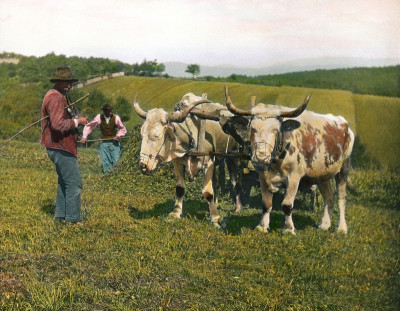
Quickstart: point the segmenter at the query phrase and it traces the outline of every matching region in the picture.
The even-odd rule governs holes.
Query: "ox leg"
[[[347,226],[345,217],[346,201],[346,182],[341,182],[337,185],[338,195],[338,200],[339,214],[339,218],[338,231],[347,234]]]
[[[273,193],[269,191],[268,187],[263,174],[259,174],[260,180],[260,185],[262,197],[262,217],[260,223],[256,228],[258,230],[262,232],[267,233],[269,228],[270,218],[270,213],[272,209],[272,207]]]
[[[174,166],[175,174],[177,182],[176,189],[176,199],[172,213],[171,211],[168,216],[171,218],[180,218],[182,213],[183,205],[183,201],[185,192],[184,179],[185,170],[184,169],[184,165],[177,160],[174,160]]]
[[[216,197],[213,184],[215,176],[215,168],[214,163],[211,163],[207,168],[205,172],[205,177],[204,175],[202,194],[204,198],[208,201],[210,214],[210,219],[215,228],[220,229],[221,229],[221,225],[220,224],[222,220],[218,210],[217,208]]]
[[[294,202],[299,186],[299,184],[300,178],[289,177],[288,182],[287,188],[285,194],[282,204],[282,208],[285,215],[285,232],[295,235],[295,228],[292,217],[292,213]]]
[[[238,177],[238,159],[228,158],[226,158],[226,161],[230,177],[230,180],[234,191],[235,197],[235,212],[241,212],[243,209],[243,207],[240,196],[241,191],[241,187],[237,177]]]
[[[338,231],[347,234],[347,226],[345,217],[346,201],[346,188],[350,170],[351,166],[350,165],[350,158],[344,162],[344,163],[341,170],[335,177],[338,195],[339,218]]]
[[[318,184],[318,186],[323,197],[324,201],[324,209],[323,214],[319,228],[323,230],[327,230],[330,228],[331,224],[330,214],[331,214],[334,202],[334,197],[333,190],[331,185],[330,180],[329,180],[322,183]]]
[[[316,185],[312,185],[310,188],[310,206],[310,210],[314,211],[316,210],[317,198],[317,187]]]

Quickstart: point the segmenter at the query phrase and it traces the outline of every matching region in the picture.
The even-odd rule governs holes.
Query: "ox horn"
[[[133,105],[135,110],[139,116],[145,119],[146,119],[147,112],[141,109],[137,100],[137,96],[135,96]]]
[[[210,103],[211,102],[207,99],[203,99],[192,103],[182,111],[179,113],[170,114],[168,115],[168,119],[170,122],[174,122],[179,123],[183,122],[191,110],[196,106],[200,104],[206,103]]]
[[[311,93],[307,95],[303,103],[297,108],[291,111],[286,112],[282,112],[276,117],[289,118],[293,118],[299,116],[306,108],[308,104],[309,100],[311,96]]]
[[[251,111],[252,110],[243,110],[238,108],[234,106],[232,102],[229,93],[228,88],[225,84],[225,102],[228,109],[228,110],[234,114],[239,115],[247,115],[247,116],[252,114]]]
[[[220,113],[221,109],[217,110],[216,110],[209,112],[201,111],[191,112],[191,114],[196,116],[197,117],[201,119],[210,120],[219,121],[220,117]]]

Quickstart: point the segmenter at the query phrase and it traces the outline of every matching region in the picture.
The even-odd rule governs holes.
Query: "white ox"
[[[198,146],[201,120],[189,112],[197,106],[201,107],[201,111],[217,111],[222,109],[226,110],[226,107],[217,103],[213,103],[201,97],[188,93],[180,100],[181,110],[171,114],[160,108],[143,111],[135,99],[134,106],[135,110],[145,121],[141,128],[142,140],[140,154],[140,169],[143,174],[151,174],[161,165],[173,161],[177,183],[176,188],[176,199],[173,211],[168,216],[172,218],[181,218],[182,208],[185,191],[184,180],[187,172],[191,181],[203,169],[204,175],[202,193],[203,197],[208,201],[211,221],[216,228],[221,228],[221,217],[217,208],[216,174],[215,170],[216,162],[213,156],[190,156],[189,153]],[[237,147],[236,141],[223,132],[218,122],[207,119],[204,140],[202,147],[204,152],[229,152]],[[228,158],[227,164],[236,199],[236,211],[240,211],[242,207],[239,194],[240,188],[236,178],[238,162],[236,158]]]
[[[324,115],[305,110],[311,95],[306,97],[304,103],[296,109],[272,105],[258,104],[250,110],[243,110],[233,106],[227,87],[225,91],[227,108],[236,116],[230,119],[234,123],[231,128],[236,129],[236,136],[240,136],[245,145],[247,141],[251,150],[251,160],[259,175],[263,206],[263,213],[260,223],[257,227],[260,231],[268,232],[273,193],[277,192],[282,186],[286,189],[282,205],[285,216],[286,231],[295,234],[295,229],[292,218],[292,211],[295,197],[300,184],[308,186],[317,185],[324,199],[324,212],[319,228],[327,231],[331,225],[330,213],[334,204],[334,194],[331,186],[330,179],[335,178],[338,194],[339,217],[338,232],[347,233],[347,226],[345,218],[346,196],[346,187],[350,166],[350,157],[354,142],[354,135],[345,119],[340,116]]]

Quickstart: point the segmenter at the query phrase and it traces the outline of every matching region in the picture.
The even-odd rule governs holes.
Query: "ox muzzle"
[[[255,143],[251,145],[251,151],[252,153],[251,158],[253,165],[257,171],[268,171],[272,161],[272,153],[275,147],[268,143],[264,142],[259,142],[261,143]]]
[[[159,164],[162,160],[160,155],[154,156],[150,154],[150,155],[141,154],[140,156],[139,167],[141,173],[146,175],[150,175],[155,172],[158,168]]]

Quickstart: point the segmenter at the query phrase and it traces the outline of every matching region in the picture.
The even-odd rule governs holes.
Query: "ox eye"
[[[154,140],[152,141],[158,140],[160,135],[159,134],[158,132],[153,132],[155,133],[152,133],[148,136],[150,140]]]
[[[156,129],[155,129],[151,131],[149,135],[149,139],[154,141],[159,139],[160,137],[160,132]]]

